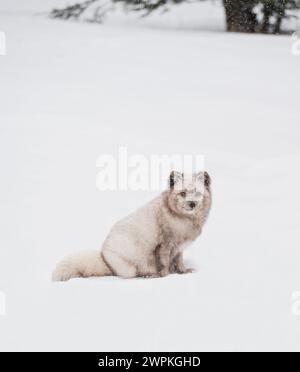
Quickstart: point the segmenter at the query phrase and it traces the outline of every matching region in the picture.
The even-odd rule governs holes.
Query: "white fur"
[[[110,270],[108,270],[101,257],[100,252],[96,251],[85,251],[74,255],[67,257],[60,262],[56,267],[53,273],[52,278],[53,281],[66,281],[74,277],[102,276],[106,275],[110,275]]]
[[[182,196],[178,190],[174,188],[164,192],[157,198],[135,212],[114,225],[103,244],[102,252],[84,252],[64,259],[56,268],[53,274],[53,281],[64,281],[74,277],[116,275],[124,278],[164,276],[172,272],[184,273],[189,271],[183,264],[182,254],[183,246],[197,238],[201,232],[211,206],[211,195],[209,187],[204,189],[201,196],[198,191],[193,191],[195,184],[190,189],[186,189],[186,196]],[[193,209],[187,208],[191,200],[197,202],[197,206]]]

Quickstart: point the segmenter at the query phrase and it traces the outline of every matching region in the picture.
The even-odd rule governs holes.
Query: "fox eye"
[[[180,195],[182,197],[186,197],[186,192],[181,192]]]

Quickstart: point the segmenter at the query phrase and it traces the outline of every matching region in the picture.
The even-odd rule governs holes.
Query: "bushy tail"
[[[53,273],[52,278],[53,281],[66,281],[72,278],[80,277],[103,276],[112,275],[111,271],[105,263],[100,252],[98,251],[86,251],[66,258],[61,261],[56,267]]]

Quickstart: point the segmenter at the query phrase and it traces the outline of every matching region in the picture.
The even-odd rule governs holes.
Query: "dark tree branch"
[[[86,0],[85,2],[79,3],[74,4],[61,9],[56,9],[56,8],[51,11],[50,16],[52,18],[58,18],[66,20],[71,19],[77,19],[93,4],[99,1],[100,0]]]

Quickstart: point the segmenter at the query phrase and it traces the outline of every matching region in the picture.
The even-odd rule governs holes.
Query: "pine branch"
[[[66,20],[73,19],[77,19],[93,4],[99,1],[100,0],[86,0],[86,1],[65,7],[65,8],[60,9],[54,8],[50,13],[50,17],[53,18],[58,18]]]

